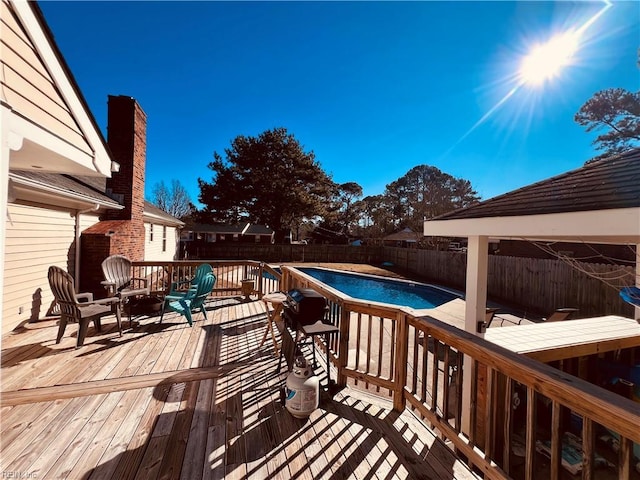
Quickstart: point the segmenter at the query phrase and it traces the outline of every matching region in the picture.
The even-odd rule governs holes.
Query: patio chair
[[[578,308],[558,308],[548,317],[543,320],[546,322],[563,321],[571,318],[568,318],[575,313],[578,312]]]
[[[190,326],[193,325],[192,313],[199,310],[207,320],[205,303],[208,296],[212,291],[216,281],[216,277],[213,273],[209,273],[199,280],[198,284],[192,284],[184,296],[171,298],[169,295],[165,302],[166,306],[163,310],[160,321],[161,322],[165,310],[173,311],[185,316]]]
[[[89,322],[93,320],[96,330],[101,331],[100,321],[101,317],[115,313],[119,332],[122,337],[121,320],[119,306],[120,300],[117,296],[93,301],[93,293],[85,293],[75,294],[74,278],[61,268],[56,266],[49,266],[48,277],[50,287],[61,312],[59,327],[56,343],[60,342],[69,321],[76,321],[79,325],[76,348],[82,347],[87,331]]]
[[[129,307],[129,325],[131,328],[132,307],[131,300],[139,296],[150,296],[150,290],[147,279],[141,278],[132,278],[132,265],[130,260],[126,257],[122,255],[111,255],[104,260],[101,265],[105,280],[100,283],[108,290],[108,296],[117,296],[120,300],[120,306],[127,302]]]
[[[206,275],[211,274],[213,275],[213,269],[210,264],[205,263],[199,265],[196,269],[193,278],[178,281],[172,283],[169,293],[165,297],[162,305],[162,309],[160,321],[161,321],[166,307],[170,302],[179,300],[185,297],[190,288],[198,284]]]

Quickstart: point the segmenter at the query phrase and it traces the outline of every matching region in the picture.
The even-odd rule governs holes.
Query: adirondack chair
[[[131,261],[126,257],[122,255],[111,255],[104,260],[101,265],[105,280],[100,283],[107,288],[109,296],[117,296],[121,300],[120,304],[129,303],[129,322],[130,328],[132,315],[131,300],[139,296],[146,296],[150,295],[150,290],[147,279],[141,278],[132,278],[132,268]]]
[[[199,283],[192,285],[183,297],[174,299],[169,298],[163,311],[163,315],[165,310],[174,311],[181,315],[185,316],[190,326],[193,325],[192,313],[198,310],[207,318],[206,314],[205,303],[208,296],[212,291],[216,281],[216,277],[213,273],[209,273],[199,280]],[[160,321],[162,323],[162,315]]]
[[[68,323],[75,320],[79,325],[76,348],[82,347],[87,331],[89,322],[93,320],[96,330],[101,331],[100,321],[101,317],[115,313],[119,332],[122,337],[121,319],[119,305],[120,301],[119,297],[111,297],[94,301],[92,293],[85,293],[75,294],[74,278],[61,268],[56,266],[49,266],[48,277],[50,287],[61,312],[59,327],[56,343],[60,343]],[[87,301],[81,303],[83,299]]]
[[[198,284],[206,275],[213,274],[213,269],[210,264],[205,263],[199,265],[196,269],[194,275],[191,279],[180,280],[172,283],[169,293],[165,296],[162,308],[160,321],[161,321],[166,307],[170,302],[179,300],[185,297],[191,287]]]

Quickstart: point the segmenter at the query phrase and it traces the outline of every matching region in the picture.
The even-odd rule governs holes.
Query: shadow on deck
[[[60,345],[55,344],[57,325],[54,319],[28,325],[2,338],[1,452],[3,472],[19,472],[24,478],[117,479],[172,478],[310,478],[427,478],[432,479],[475,478],[463,462],[409,412],[395,413],[388,401],[350,388],[322,397],[320,406],[304,421],[292,417],[280,403],[280,391],[286,380],[285,368],[278,372],[272,343],[259,344],[267,324],[263,302],[238,302],[227,299],[210,302],[207,321],[198,315],[191,329],[180,317],[168,315],[160,325],[157,317],[138,317],[138,323],[119,337],[113,321],[105,318],[102,334],[90,328],[84,347],[75,350],[75,327],[71,325]]]

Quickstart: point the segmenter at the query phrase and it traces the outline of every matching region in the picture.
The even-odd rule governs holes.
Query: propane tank
[[[318,407],[319,401],[319,380],[317,376],[313,375],[312,369],[308,366],[304,355],[296,357],[292,371],[288,376],[286,382],[285,395],[285,407],[295,418],[306,418]]]

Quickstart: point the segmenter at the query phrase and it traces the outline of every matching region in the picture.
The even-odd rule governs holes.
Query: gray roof
[[[229,234],[260,235],[271,235],[275,232],[268,227],[261,225],[245,223],[231,225],[227,224],[207,224],[191,223],[187,222],[184,230],[188,231],[204,233]]]
[[[104,180],[98,177],[92,177],[88,176],[76,177],[64,174],[43,172],[35,170],[10,170],[10,177],[17,180],[21,180],[37,187],[38,185],[74,195],[105,205],[119,206],[119,203],[105,194],[104,184]]]
[[[231,225],[225,224],[203,224],[193,223],[187,222],[185,229],[187,231],[206,233],[229,234],[241,234],[247,226],[247,223]]]
[[[415,242],[422,238],[422,235],[412,230],[408,227],[407,227],[402,230],[388,235],[383,238],[383,240],[388,241],[400,241]]]
[[[150,202],[145,200],[144,203],[144,214],[152,215],[163,220],[167,223],[171,225],[183,226],[185,224],[180,220],[166,212],[162,210]]]
[[[24,181],[35,187],[40,186],[60,191],[92,201],[99,203],[105,207],[117,208],[121,206],[118,202],[104,193],[106,189],[106,179],[102,177],[88,176],[72,176],[67,174],[51,173],[43,172],[35,170],[12,170],[9,175],[14,179]],[[183,225],[183,222],[160,209],[151,203],[145,200],[144,205],[144,213],[152,215],[159,218],[172,225]]]
[[[469,207],[444,214],[433,219],[440,220],[513,216],[629,208],[640,208],[640,147],[621,154],[586,164],[579,168],[484,201]]]
[[[246,230],[245,234],[250,235],[272,235],[276,232],[265,225],[251,224],[247,230]]]

